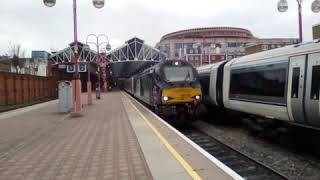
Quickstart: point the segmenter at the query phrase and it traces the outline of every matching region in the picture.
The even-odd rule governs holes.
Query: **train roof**
[[[225,62],[227,61],[221,61],[219,62],[203,66],[201,66],[197,68],[196,69],[199,74],[210,73],[212,68],[217,67],[218,67]]]
[[[156,64],[145,69],[139,73],[138,74],[149,72],[151,72],[149,71],[158,67],[160,67],[166,65],[170,65],[174,66],[174,65],[176,62],[180,64],[181,65],[185,66],[186,65],[192,67],[194,67],[191,64],[186,61],[180,60],[166,60],[168,61],[164,61]]]
[[[302,53],[312,53],[318,51],[320,51],[320,39],[309,42],[297,44],[271,50],[261,52],[233,59],[231,64],[238,64],[259,60],[274,58],[284,56],[291,56],[298,55]]]

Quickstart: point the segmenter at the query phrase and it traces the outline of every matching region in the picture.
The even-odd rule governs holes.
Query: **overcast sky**
[[[279,14],[276,7],[278,0],[106,0],[106,6],[99,10],[94,8],[92,4],[92,0],[78,0],[78,22],[79,40],[85,43],[87,34],[94,33],[96,34],[103,33],[108,35],[113,48],[123,44],[128,39],[135,36],[145,40],[147,44],[154,45],[158,42],[163,35],[174,31],[191,28],[218,26],[229,26],[247,28],[257,37],[264,38],[298,38],[297,5],[296,0],[288,0],[289,4],[289,8],[288,12]],[[1,0],[0,13],[0,54],[7,53],[9,44],[21,44],[26,51],[37,50],[42,50],[61,49],[67,46],[73,39],[72,10],[72,0],[57,0],[56,6],[52,8],[45,7],[42,0]],[[311,29],[313,24],[320,23],[320,14],[313,14],[310,7],[313,0],[309,0],[303,2],[304,36],[305,40],[312,40],[312,33]]]

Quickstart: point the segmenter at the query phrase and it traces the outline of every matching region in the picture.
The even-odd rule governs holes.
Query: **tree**
[[[21,59],[25,57],[25,50],[23,50],[20,44],[10,44],[8,48],[8,53],[9,57],[13,58],[12,59],[12,63],[16,71],[16,73],[20,73],[17,71],[22,68],[23,64],[24,63],[19,63]]]

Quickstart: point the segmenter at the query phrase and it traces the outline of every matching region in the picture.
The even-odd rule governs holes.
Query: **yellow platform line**
[[[175,158],[183,167],[194,180],[202,180],[202,179],[196,171],[194,171],[190,164],[176,151],[174,147],[172,147],[168,141],[164,137],[154,126],[143,114],[132,102],[130,99],[130,98],[127,97],[128,100],[131,105],[138,113],[144,120],[153,131],[156,135],[169,151]],[[125,96],[127,96],[126,94]]]

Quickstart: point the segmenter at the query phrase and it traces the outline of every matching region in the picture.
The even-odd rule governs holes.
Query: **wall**
[[[11,72],[11,62],[6,61],[2,60],[1,62],[0,60],[0,72]]]
[[[15,73],[17,72],[21,74],[27,74],[41,76],[47,76],[48,74],[47,70],[48,68],[48,62],[43,60],[38,60],[27,58],[20,58],[19,62],[22,64],[16,68],[13,65],[11,57],[6,59],[0,60],[0,72],[11,72]]]
[[[320,39],[320,24],[316,25],[314,25],[313,28],[313,39]]]
[[[260,52],[262,51],[262,47],[261,46],[263,45],[251,45],[253,46],[249,46],[245,48],[246,55],[248,55]]]
[[[52,77],[44,77],[22,74],[8,73],[4,72],[0,72],[0,107],[13,106],[22,105],[26,105],[35,103],[45,101],[52,99],[56,99],[58,94],[57,89],[58,76]]]

